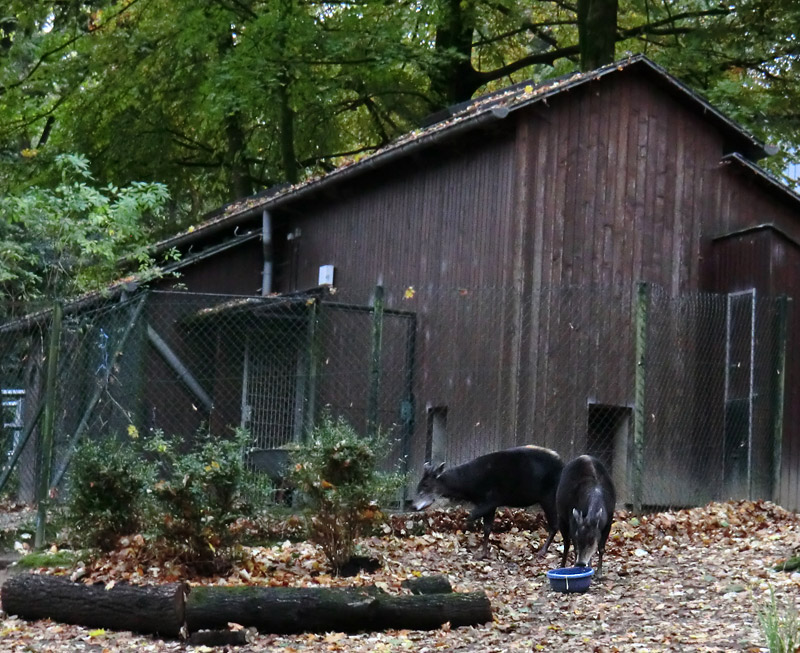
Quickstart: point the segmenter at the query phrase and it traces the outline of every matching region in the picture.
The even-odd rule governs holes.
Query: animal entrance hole
[[[628,480],[629,436],[632,419],[632,411],[630,407],[623,406],[589,403],[588,407],[587,452],[601,460],[610,473],[616,489],[618,503],[627,503],[629,484]]]
[[[427,461],[443,462],[446,458],[447,434],[446,435],[447,421],[447,414],[448,410],[446,406],[428,407],[427,416],[426,459]]]

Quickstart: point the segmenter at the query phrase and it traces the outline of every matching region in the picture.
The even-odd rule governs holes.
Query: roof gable
[[[643,55],[636,55],[589,72],[570,74],[536,84],[523,82],[451,107],[432,116],[424,127],[407,133],[384,147],[356,162],[346,164],[329,173],[308,179],[294,185],[284,184],[228,204],[209,214],[203,222],[155,245],[157,251],[182,246],[236,226],[267,210],[305,198],[353,177],[470,130],[474,130],[504,119],[511,113],[570,90],[623,72],[639,72],[678,99],[681,103],[700,114],[736,144],[738,150],[748,159],[758,159],[766,156],[764,145],[750,133],[716,109],[709,102]]]

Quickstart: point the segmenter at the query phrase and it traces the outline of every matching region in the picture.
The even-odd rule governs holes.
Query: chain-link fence
[[[52,409],[52,458],[49,487],[64,487],[72,453],[81,438],[125,438],[131,425],[144,434],[154,431],[186,436],[205,428],[222,438],[241,426],[253,437],[247,456],[252,466],[279,481],[291,446],[302,441],[324,410],[344,417],[362,434],[380,429],[388,437],[385,466],[409,471],[411,486],[425,459],[455,464],[506,446],[537,444],[557,450],[565,460],[588,451],[602,459],[612,472],[621,501],[637,508],[694,505],[725,498],[771,498],[778,475],[783,408],[780,366],[786,347],[786,299],[757,298],[752,291],[727,295],[697,294],[675,298],[652,286],[561,288],[542,292],[415,288],[329,289],[272,297],[217,296],[177,292],[147,292],[122,300],[67,305],[59,329],[50,309],[8,320],[0,328],[0,385],[3,401],[0,490],[32,503],[41,495],[41,470],[50,448],[43,417]],[[47,351],[54,341],[58,345],[54,391],[47,393]]]

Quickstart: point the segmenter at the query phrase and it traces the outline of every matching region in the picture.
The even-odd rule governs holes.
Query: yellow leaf
[[[405,291],[404,296],[405,299],[412,299],[414,296],[416,291],[415,290],[413,286],[409,286]]]
[[[105,635],[106,633],[107,632],[103,629],[97,629],[89,631],[89,636],[92,637],[100,637]]]
[[[526,85],[524,89],[525,93],[527,93],[529,94],[533,92],[533,86],[531,85]]]

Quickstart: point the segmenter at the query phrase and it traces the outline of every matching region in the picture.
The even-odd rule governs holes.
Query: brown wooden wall
[[[417,339],[417,429],[411,452],[415,465],[421,465],[425,452],[427,406],[449,406],[448,429],[450,436],[449,461],[461,462],[484,452],[516,444],[504,402],[498,397],[505,383],[506,324],[502,310],[507,290],[513,287],[513,272],[508,264],[516,226],[511,220],[515,170],[512,134],[496,131],[478,135],[439,154],[423,153],[411,161],[375,172],[317,203],[300,205],[277,217],[286,233],[300,229],[300,237],[282,247],[283,262],[293,258],[298,269],[283,279],[295,279],[296,287],[280,287],[282,291],[316,286],[319,265],[335,265],[335,284],[353,304],[369,305],[375,284],[380,283],[387,287],[386,306],[416,312],[420,317]],[[479,289],[479,295],[458,293],[461,288]],[[362,402],[364,393],[356,389],[351,401]],[[404,299],[404,289],[414,287],[414,298]]]
[[[708,287],[702,265],[711,253],[713,238],[730,230],[760,224],[768,214],[787,231],[797,230],[797,210],[722,163],[726,139],[695,110],[632,69],[569,90],[510,115],[490,130],[464,133],[450,141],[366,172],[316,196],[275,210],[277,291],[285,292],[316,287],[319,266],[332,263],[336,270],[335,284],[356,304],[369,304],[375,283],[387,288],[386,306],[417,313],[416,426],[410,469],[418,470],[425,456],[426,407],[448,406],[448,461],[458,463],[488,451],[515,444],[534,443],[554,447],[566,458],[586,450],[588,402],[629,408],[633,404],[631,305],[638,280],[658,284],[673,296]],[[187,273],[190,289],[253,293],[260,285],[259,244],[253,243],[242,256],[222,256]],[[588,298],[573,288],[614,287]],[[403,289],[414,287],[414,296],[406,300]]]
[[[255,239],[223,251],[207,259],[202,259],[195,263],[182,268],[178,278],[166,276],[153,285],[160,290],[180,289],[192,292],[250,295],[260,295],[263,257],[261,239]],[[186,256],[191,257],[191,251]]]

